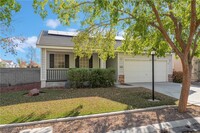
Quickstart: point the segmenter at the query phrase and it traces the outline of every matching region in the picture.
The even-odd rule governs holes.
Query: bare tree
[[[36,48],[33,47],[33,46],[29,46],[31,47],[28,47],[27,53],[28,52],[26,56],[29,64],[30,64],[30,69],[31,67],[31,63],[35,61],[36,61]]]

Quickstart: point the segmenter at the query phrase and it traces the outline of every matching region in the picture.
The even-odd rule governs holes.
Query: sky
[[[42,30],[50,30],[69,31],[74,31],[80,28],[80,24],[78,23],[74,23],[69,26],[64,26],[60,23],[55,14],[53,14],[49,9],[48,14],[48,15],[44,20],[37,14],[35,14],[32,5],[33,0],[18,0],[18,1],[21,5],[22,6],[20,12],[15,13],[13,16],[12,26],[14,30],[10,35],[10,36],[15,37],[20,36],[26,38],[26,41],[25,41],[16,48],[17,54],[18,55],[13,55],[9,53],[5,53],[5,49],[4,51],[0,46],[0,58],[6,60],[11,60],[15,62],[17,58],[22,59],[26,61],[28,60],[27,56],[28,52],[28,48],[31,46],[35,48],[36,48],[36,58],[36,62],[40,64],[40,58],[41,54],[40,53],[40,49],[36,47],[36,42],[39,35]],[[18,41],[17,39],[16,42]]]

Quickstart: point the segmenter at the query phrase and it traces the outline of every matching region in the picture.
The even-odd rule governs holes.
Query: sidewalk
[[[172,133],[185,132],[200,131],[200,117],[195,117],[197,118],[192,118],[180,120],[175,121],[165,122],[157,124],[147,125],[148,126],[135,127],[127,129],[118,130],[114,131],[110,131],[106,133],[153,133],[168,132]],[[40,128],[28,129],[20,131],[20,133],[53,133],[53,127],[51,126],[49,127],[44,127]]]

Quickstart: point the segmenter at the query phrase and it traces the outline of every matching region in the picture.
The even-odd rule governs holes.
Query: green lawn
[[[48,119],[65,117],[83,115],[94,114],[124,110],[140,108],[156,106],[165,105],[172,105],[176,104],[176,99],[157,93],[155,94],[156,98],[160,100],[160,102],[150,102],[146,99],[151,99],[151,91],[144,88],[131,88],[127,89],[111,88],[98,88],[94,89],[45,89],[41,90],[46,93],[42,93],[38,96],[30,97],[23,94],[29,91],[23,91],[8,93],[4,93],[0,95],[1,102],[0,103],[0,124],[13,123],[17,123],[31,121],[41,120]]]

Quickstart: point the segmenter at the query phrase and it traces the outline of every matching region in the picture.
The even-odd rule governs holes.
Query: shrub
[[[114,84],[115,79],[114,74],[115,76],[115,70],[110,68],[108,69],[91,69],[90,77],[90,81],[91,87],[106,87],[113,86]]]
[[[82,88],[87,87],[89,86],[93,88],[98,87],[109,87],[114,85],[115,77],[115,70],[110,68],[108,69],[95,69],[77,68],[72,68],[71,70],[70,68],[67,74],[68,79],[71,84],[71,87],[76,88]]]
[[[174,71],[173,74],[172,79],[173,77],[173,82],[178,83],[182,83],[183,77],[183,72],[178,72]]]
[[[67,77],[71,84],[71,87],[76,88],[84,87],[84,82],[90,81],[89,80],[89,69],[79,68],[80,69],[74,68],[73,69],[69,69],[69,71],[67,73]]]

